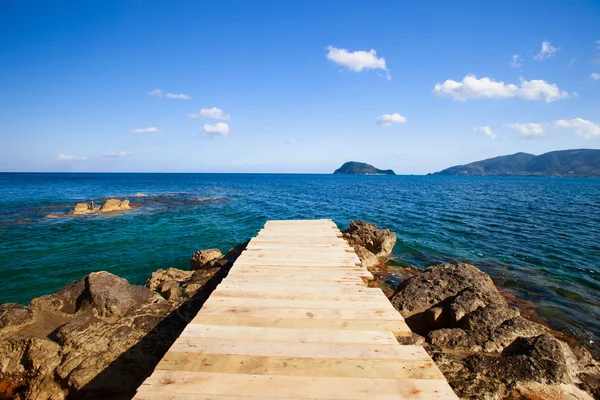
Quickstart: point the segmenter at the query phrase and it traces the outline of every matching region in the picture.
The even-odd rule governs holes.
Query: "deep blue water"
[[[426,266],[434,261],[457,261],[473,263],[491,275],[497,284],[514,290],[520,298],[534,300],[539,306],[538,313],[554,327],[575,333],[587,340],[598,340],[600,334],[600,179],[498,177],[375,176],[227,174],[0,174],[0,303],[11,301],[26,304],[34,297],[52,292],[92,271],[107,270],[141,285],[156,268],[188,268],[191,254],[200,248],[219,247],[224,251],[252,237],[268,219],[331,218],[343,229],[352,219],[364,219],[395,231],[399,239],[394,252],[395,260],[402,265]],[[66,213],[79,201],[110,196],[134,195],[137,191],[149,194],[148,198],[132,199],[132,204],[148,204],[127,213],[54,219],[44,218],[48,214]],[[224,198],[228,201],[195,202],[191,200],[205,197]]]

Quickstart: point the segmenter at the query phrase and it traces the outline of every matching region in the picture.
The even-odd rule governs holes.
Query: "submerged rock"
[[[136,193],[134,197],[148,197],[148,195],[143,193],[137,192],[139,193]]]

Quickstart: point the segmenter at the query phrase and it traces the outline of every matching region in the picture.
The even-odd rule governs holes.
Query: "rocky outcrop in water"
[[[155,271],[144,286],[131,285],[124,279],[104,271],[92,273],[55,293],[34,299],[28,307],[9,303],[0,306],[0,398],[37,399],[130,399],[143,380],[148,375],[183,329],[192,319],[211,292],[226,274],[229,267],[245,246],[235,248],[209,266],[197,271],[184,271],[173,268]]]
[[[213,249],[200,250],[194,253],[190,261],[190,270],[198,270],[202,269],[211,268],[220,260],[224,257],[220,250],[216,248],[211,248]]]
[[[121,201],[116,199],[109,199],[100,207],[98,207],[93,204],[93,201],[91,204],[85,203],[77,203],[77,204],[72,212],[72,215],[82,215],[95,213],[99,212],[103,213],[129,210],[132,208],[130,204],[129,200],[125,200]]]
[[[427,349],[458,395],[465,399],[527,399],[550,398],[554,399],[591,398],[584,390],[598,395],[600,376],[600,366],[583,347],[571,348],[568,344],[553,337],[549,329],[522,317],[518,309],[510,306],[496,288],[489,276],[472,265],[443,263],[426,268],[422,273],[402,283],[391,299],[393,305],[399,310],[412,330],[425,338]]]
[[[391,254],[396,242],[396,234],[386,229],[380,229],[374,224],[360,221],[351,221],[347,229],[343,233],[344,238],[355,250],[363,265],[368,268],[372,267],[385,261]]]

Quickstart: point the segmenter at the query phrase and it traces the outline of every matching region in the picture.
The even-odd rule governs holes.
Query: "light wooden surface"
[[[364,280],[373,279],[331,220],[296,220],[292,221],[268,221],[237,260],[229,273],[158,364],[153,373],[138,389],[136,400],[195,400],[366,399],[370,400],[413,399],[458,399],[441,373],[421,346],[399,344],[395,337],[411,335],[410,329],[379,288],[367,288]]]

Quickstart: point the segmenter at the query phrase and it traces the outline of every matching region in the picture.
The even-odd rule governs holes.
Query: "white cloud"
[[[360,50],[351,52],[346,49],[342,49],[331,46],[327,47],[328,52],[326,56],[328,59],[355,72],[360,72],[365,69],[380,69],[388,72],[387,76],[388,80],[392,79],[386,66],[386,60],[382,57],[377,57],[375,50],[365,51]]]
[[[172,99],[177,99],[188,100],[192,97],[186,94],[177,94],[169,93],[165,95],[167,96],[165,97]]]
[[[205,134],[216,136],[225,136],[229,135],[229,128],[228,124],[220,122],[213,125],[205,124],[203,128]]]
[[[87,157],[78,157],[71,155],[67,155],[62,153],[58,155],[57,160],[62,162],[63,161],[82,161],[87,160]]]
[[[208,108],[202,108],[199,113],[195,114],[188,114],[188,117],[194,119],[209,119],[226,120],[230,120],[230,115],[225,113],[224,111],[216,107]]]
[[[113,158],[124,157],[131,155],[131,154],[123,150],[119,151],[115,151],[101,154],[101,157],[109,158]]]
[[[596,80],[600,80],[600,74],[598,73],[593,73],[589,76],[593,79]]]
[[[519,96],[528,100],[538,100],[543,99],[548,103],[552,102],[559,99],[570,98],[569,93],[565,91],[561,91],[556,84],[550,84],[543,80],[535,80],[527,81],[521,78],[521,87],[519,92]]]
[[[587,139],[600,138],[600,124],[595,123],[581,118],[574,118],[576,119],[564,120],[558,120],[554,122],[555,127],[560,128],[572,129],[576,131],[577,136]]]
[[[162,97],[162,90],[160,89],[155,89],[147,93],[148,96],[153,96]]]
[[[523,60],[522,56],[518,55],[512,55],[511,61],[510,64],[513,68],[520,68],[522,65]]]
[[[515,123],[508,123],[507,126],[519,132],[524,136],[528,138],[541,138],[546,136],[546,133],[542,124],[530,123],[525,124]]]
[[[579,57],[576,57],[572,58],[568,64],[568,66],[573,66],[575,62],[578,58]]]
[[[596,40],[595,43],[597,45],[597,49],[600,49],[600,40]]]
[[[395,123],[399,123],[403,124],[406,123],[406,118],[402,116],[397,113],[392,113],[394,114],[386,114],[379,116],[376,121],[378,125],[386,127],[390,126]]]
[[[133,129],[130,131],[130,133],[135,134],[148,134],[157,133],[161,133],[163,132],[155,127],[145,127],[147,128],[143,128]]]
[[[516,97],[520,97],[529,100],[536,100],[543,99],[549,103],[558,99],[570,97],[568,93],[559,89],[556,84],[550,84],[542,80],[535,80],[527,81],[521,78],[520,86],[513,84],[509,84],[486,77],[479,79],[474,75],[466,75],[460,83],[450,79],[441,84],[437,83],[433,89],[433,93],[441,97],[446,97],[461,101],[472,99],[486,98],[493,99],[503,99]]]
[[[552,57],[553,56],[555,52],[559,50],[559,48],[557,48],[553,47],[549,41],[545,41],[542,43],[542,47],[540,53],[539,53],[533,58],[539,61],[547,59]]]
[[[486,135],[492,139],[496,139],[497,135],[493,132],[489,126],[481,126],[479,127],[475,127],[474,130],[475,131],[484,133]]]

